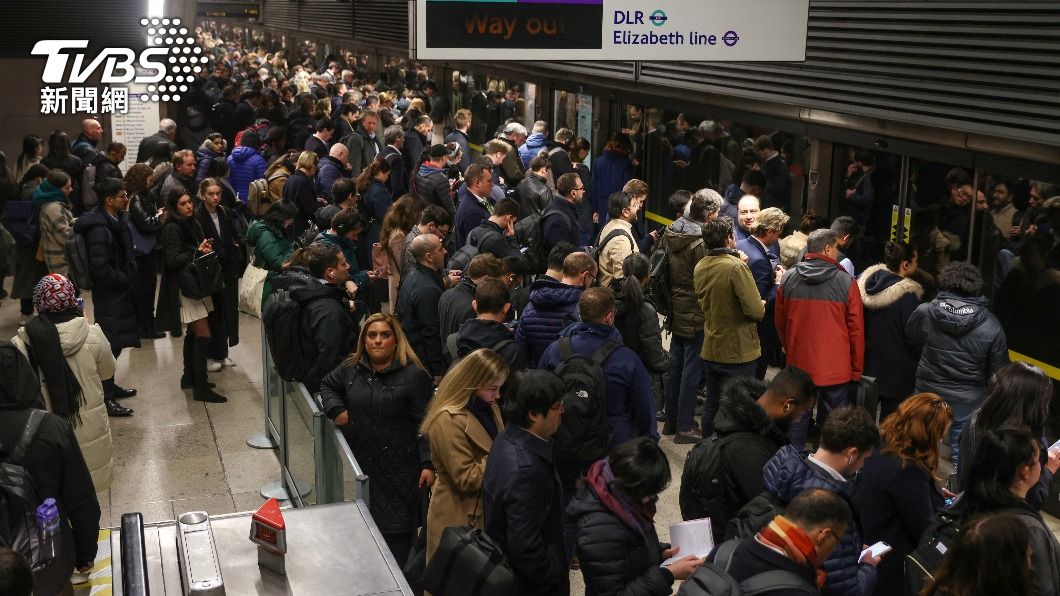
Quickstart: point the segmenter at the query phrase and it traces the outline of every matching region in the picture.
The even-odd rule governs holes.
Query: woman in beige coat
[[[115,373],[115,360],[108,341],[98,325],[88,323],[84,317],[72,283],[62,275],[52,273],[43,277],[34,290],[34,304],[38,314],[19,329],[12,343],[33,362],[41,382],[41,389],[46,408],[71,424],[91,474],[96,493],[110,489],[112,474],[112,442],[101,379],[112,378]]]
[[[482,529],[484,517],[481,490],[486,461],[493,439],[503,426],[497,402],[500,396],[500,389],[509,374],[508,365],[497,353],[489,349],[478,349],[460,360],[445,376],[429,406],[421,430],[430,440],[432,461],[436,469],[436,478],[427,516],[427,560],[432,556],[446,527],[467,525],[474,516],[476,526]]]
[[[401,264],[406,237],[412,228],[418,222],[425,204],[423,201],[411,195],[404,195],[393,202],[382,222],[380,238],[380,249],[385,253],[387,260],[388,298],[390,314],[396,313],[397,297],[397,292],[402,275]]]

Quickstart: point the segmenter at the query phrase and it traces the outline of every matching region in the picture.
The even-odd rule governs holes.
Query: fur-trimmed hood
[[[924,290],[921,284],[911,279],[902,277],[888,270],[884,264],[877,264],[866,269],[858,278],[858,284],[864,308],[868,310],[881,310],[891,306],[906,294],[911,294],[915,296],[918,302],[923,298]]]

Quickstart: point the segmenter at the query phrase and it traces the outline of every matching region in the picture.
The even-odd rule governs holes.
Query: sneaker
[[[674,440],[675,444],[688,444],[697,443],[702,440],[703,436],[700,430],[694,428],[688,431],[676,433]]]
[[[207,372],[216,372],[221,371],[224,365],[222,361],[210,359],[207,364]]]
[[[665,422],[666,420],[666,414],[664,410],[658,410],[656,415],[657,421],[661,422]]]
[[[227,357],[220,361],[222,365],[227,367],[231,367],[235,366],[235,362],[230,358]]]
[[[662,429],[661,434],[669,436],[676,434],[676,424],[669,422],[665,422]]]

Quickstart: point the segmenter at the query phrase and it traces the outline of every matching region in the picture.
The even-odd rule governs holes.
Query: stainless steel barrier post
[[[269,393],[270,375],[266,367],[271,364],[271,357],[265,335],[264,326],[262,322],[261,338],[262,345],[263,387],[262,395],[264,408],[264,430],[258,433],[254,433],[248,436],[245,443],[252,448],[261,449],[275,449],[279,446],[273,440],[269,428],[269,418],[270,406]]]

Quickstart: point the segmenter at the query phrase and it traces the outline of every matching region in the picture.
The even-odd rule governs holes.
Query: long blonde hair
[[[440,413],[449,408],[465,408],[474,392],[488,386],[498,379],[506,379],[510,369],[508,364],[493,349],[481,348],[470,353],[445,375],[436,393],[428,405],[421,428],[422,433],[427,434],[431,425]]]
[[[388,325],[394,335],[396,347],[394,358],[404,367],[411,363],[425,372],[428,372],[415,353],[408,341],[398,320],[395,316],[380,312],[372,315],[367,318],[362,326],[359,334],[355,351],[343,361],[342,366],[354,366],[364,358],[365,350],[367,329],[376,322],[382,322]]]

